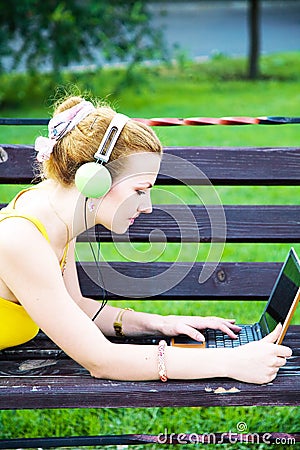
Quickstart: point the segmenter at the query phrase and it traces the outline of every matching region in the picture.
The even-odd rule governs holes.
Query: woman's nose
[[[148,214],[152,213],[152,204],[151,199],[149,194],[149,197],[142,202],[138,208],[139,212],[143,213]]]

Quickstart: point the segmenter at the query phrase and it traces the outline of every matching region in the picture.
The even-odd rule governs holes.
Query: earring
[[[95,208],[95,204],[92,198],[89,198],[87,202],[87,204],[88,210],[92,213],[94,212]]]

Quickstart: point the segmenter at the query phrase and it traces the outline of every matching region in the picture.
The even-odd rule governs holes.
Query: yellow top
[[[35,337],[39,330],[39,328],[26,311],[22,305],[21,305],[0,297],[0,350],[9,347],[19,345],[28,341]],[[50,242],[47,232],[43,224],[36,218],[32,216],[24,214],[19,214],[15,209],[15,204],[18,198],[25,192],[33,188],[29,188],[22,191],[17,195],[9,206],[0,210],[0,222],[6,219],[17,217],[26,219],[33,223],[46,239]],[[67,245],[64,252],[60,265],[63,271],[66,260],[68,245]]]

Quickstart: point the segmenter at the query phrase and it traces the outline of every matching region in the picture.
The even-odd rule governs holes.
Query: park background
[[[89,6],[88,16],[100,20],[99,11],[91,8],[96,3],[106,11],[106,20],[114,25],[111,34],[94,45],[91,59],[85,51],[83,61],[76,61],[77,55],[73,48],[70,57],[65,53],[73,42],[67,40],[59,59],[49,58],[44,48],[22,48],[22,35],[27,44],[30,34],[37,33],[35,45],[42,43],[41,31],[33,29],[42,12],[51,15],[49,21],[61,30],[76,25],[76,18],[72,21],[73,1],[42,2],[30,0],[22,1],[0,2],[0,55],[2,63],[0,78],[0,117],[50,117],[54,101],[66,92],[84,92],[87,96],[105,99],[119,111],[134,117],[150,117],[299,116],[300,54],[299,50],[300,10],[298,1],[259,1],[258,29],[260,41],[256,75],[249,80],[249,56],[250,34],[248,20],[252,1],[186,2],[110,2],[110,9],[105,10],[106,2],[82,2]],[[239,408],[174,408],[80,410],[4,411],[0,412],[0,438],[6,438],[119,433],[144,433],[159,434],[167,428],[169,433],[175,432],[204,433],[229,431],[236,432],[238,422],[245,422],[249,433],[274,431],[283,432],[299,432],[300,413],[298,408],[243,407]],[[235,146],[299,146],[300,125],[263,126],[155,127],[164,145]],[[172,309],[172,313],[233,316],[240,322],[254,322],[257,318],[258,302],[246,302],[243,310],[233,302],[201,302],[197,308],[190,302],[129,302],[125,305],[137,309],[166,314]],[[219,187],[217,189],[223,204],[295,204],[299,194],[299,187]],[[275,244],[226,244],[221,261],[283,261],[288,249],[287,245]],[[46,127],[0,126],[0,143],[32,144],[37,135],[46,133]],[[6,27],[10,19],[9,12],[3,8],[19,14],[31,20],[28,32],[16,18],[11,22],[11,33]],[[176,188],[176,194],[188,204],[200,201],[184,186]],[[5,186],[0,188],[0,202],[8,202],[20,186]],[[102,250],[106,260],[116,260],[124,258],[108,244],[104,244]],[[177,256],[177,244],[169,244],[160,260],[174,260]],[[168,195],[164,198],[154,187],[152,199],[154,204],[167,202]],[[120,38],[120,25],[130,24],[123,34],[129,39],[127,43]],[[208,250],[204,243],[200,248],[198,260],[203,260]],[[28,66],[22,53],[33,53]],[[78,32],[71,35],[75,47]],[[188,259],[188,244],[182,255]],[[79,252],[89,258],[84,247]],[[293,322],[299,323],[299,311]],[[144,250],[135,244],[137,252]],[[242,444],[235,444],[236,448],[244,448]],[[229,48],[230,42],[239,46]],[[300,245],[295,245],[296,250],[300,253]],[[190,38],[185,37],[190,27]],[[265,448],[261,444],[252,448]]]

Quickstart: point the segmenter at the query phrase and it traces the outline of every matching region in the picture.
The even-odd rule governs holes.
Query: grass
[[[281,54],[262,58],[263,79],[251,82],[244,79],[245,61],[220,57],[206,63],[196,64],[183,60],[176,65],[140,69],[136,74],[136,84],[120,89],[122,72],[114,69],[93,73],[64,74],[62,84],[75,83],[99,97],[106,98],[120,111],[133,117],[177,117],[208,116],[213,117],[246,115],[255,116],[299,116],[299,88],[300,54]],[[196,432],[237,431],[237,423],[245,421],[249,433],[276,431],[280,432],[299,431],[300,408],[287,408],[247,407],[241,408],[156,408],[132,410],[121,409],[85,410],[2,411],[0,415],[0,437],[13,437],[82,434],[131,433],[161,433],[167,428],[169,432]],[[228,126],[155,128],[164,145],[299,146],[299,125],[259,126]],[[24,81],[17,75],[9,81],[15,86],[11,93],[14,103],[9,102],[9,89],[0,93],[2,104],[0,113],[1,117],[48,117],[50,112],[49,90],[40,89],[38,83],[27,82],[31,93],[30,102]],[[294,204],[299,202],[299,187],[263,187],[255,186],[242,188],[218,186],[216,189],[222,204]],[[235,316],[239,322],[255,321],[260,303],[246,302],[242,304],[233,302],[197,302],[172,302],[172,313]],[[282,261],[290,245],[258,244],[226,244],[221,261],[262,261],[267,260]],[[4,127],[0,128],[0,143],[31,143],[39,133],[45,133],[45,127]],[[130,249],[103,244],[101,249],[107,260],[123,260],[122,253],[129,252],[129,259],[135,259],[137,253],[148,248],[137,245]],[[167,314],[171,305],[163,302],[129,301],[125,304],[137,309]],[[179,187],[171,191],[187,204],[199,203],[199,195],[184,187]],[[0,202],[8,201],[20,186],[5,186],[0,189]],[[178,245],[170,244],[160,257],[161,260],[174,260],[178,254]],[[153,189],[153,203],[163,203],[169,200],[169,192],[161,193],[161,186]],[[202,244],[197,255],[197,260],[203,260],[207,252],[208,245]],[[180,256],[181,260],[189,260],[190,248],[186,243]],[[85,247],[77,246],[81,256],[88,258]],[[152,251],[154,256],[160,251],[154,246]],[[251,448],[268,448],[263,444]],[[235,448],[246,448],[241,444],[236,444]],[[300,244],[294,246],[300,254]],[[295,320],[299,323],[299,311]],[[223,448],[232,448],[226,444]],[[150,449],[156,446],[144,446]]]

